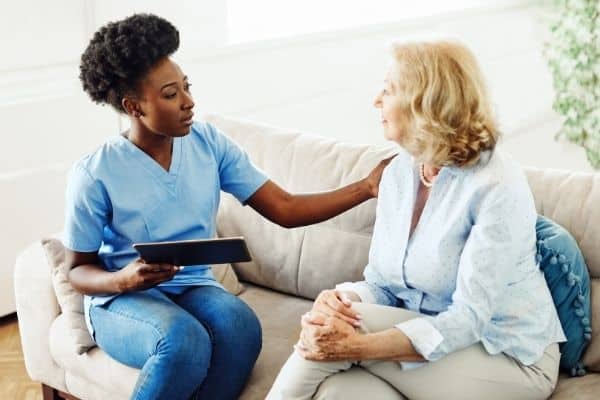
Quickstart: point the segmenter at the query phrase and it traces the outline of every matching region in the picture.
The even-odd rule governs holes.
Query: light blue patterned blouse
[[[506,353],[528,366],[539,360],[547,346],[565,339],[548,287],[536,261],[535,234],[536,212],[532,195],[524,174],[516,162],[497,150],[483,153],[480,162],[471,168],[443,167],[437,177],[418,223],[411,237],[409,233],[420,175],[412,157],[402,150],[385,170],[380,184],[375,223],[368,264],[364,272],[365,281],[338,285],[339,289],[353,290],[366,302],[402,307],[426,315],[395,325],[408,336],[415,348],[426,360],[433,361],[480,341],[490,354]]]

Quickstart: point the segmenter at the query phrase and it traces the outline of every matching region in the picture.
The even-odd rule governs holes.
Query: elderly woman
[[[400,154],[386,167],[380,185],[376,220],[364,281],[343,284],[319,294],[311,311],[302,317],[302,330],[298,344],[274,383],[268,399],[361,398],[367,393],[375,398],[448,399],[541,399],[549,396],[556,384],[560,355],[557,343],[565,340],[552,298],[535,259],[536,215],[533,198],[522,170],[512,159],[495,149],[498,133],[480,70],[470,50],[454,42],[425,42],[394,45],[392,64],[374,106],[380,109],[385,137],[401,145]],[[376,385],[386,393],[369,392],[367,383],[382,380],[388,384]]]

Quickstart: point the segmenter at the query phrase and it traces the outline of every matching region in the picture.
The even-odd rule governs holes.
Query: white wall
[[[560,122],[550,108],[553,95],[550,76],[541,52],[544,29],[539,20],[540,12],[526,1],[503,8],[472,11],[368,28],[220,48],[227,38],[224,30],[225,10],[221,1],[173,2],[186,7],[167,7],[160,1],[64,0],[52,2],[24,0],[12,4],[8,13],[4,11],[0,26],[0,47],[4,52],[0,65],[0,119],[4,124],[3,145],[0,149],[0,206],[4,219],[0,233],[0,316],[13,311],[12,270],[16,254],[32,241],[61,229],[65,171],[76,158],[100,144],[107,137],[117,133],[122,122],[109,108],[93,105],[81,91],[77,76],[78,59],[92,32],[106,21],[143,10],[161,13],[181,29],[182,49],[176,56],[193,84],[197,113],[213,111],[306,131],[352,142],[383,144],[378,113],[372,106],[372,99],[379,89],[388,60],[387,44],[394,39],[440,31],[462,39],[475,51],[487,76],[505,136],[503,147],[525,164],[590,171],[582,151],[575,146],[553,141],[553,135]]]
[[[553,93],[552,79],[542,54],[544,38],[547,34],[544,9],[524,1],[523,4],[484,10],[449,14],[412,21],[325,34],[309,35],[299,39],[275,40],[257,45],[244,45],[214,52],[195,59],[182,59],[182,65],[191,78],[198,109],[214,111],[311,132],[353,142],[384,144],[379,123],[379,113],[371,104],[380,87],[388,61],[388,44],[395,39],[427,37],[434,32],[460,39],[469,45],[477,55],[487,78],[504,137],[503,146],[524,164],[546,167],[591,171],[582,149],[569,143],[553,141],[554,134],[560,125],[560,120],[552,108]]]

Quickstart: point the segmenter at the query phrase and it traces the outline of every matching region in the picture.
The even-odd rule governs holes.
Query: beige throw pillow
[[[67,325],[70,329],[70,333],[75,342],[77,354],[83,354],[95,345],[87,329],[84,318],[83,309],[83,296],[73,289],[68,279],[69,268],[64,262],[65,254],[64,247],[60,241],[54,238],[42,239],[42,244],[46,254],[47,259],[51,269],[52,282],[61,311],[65,317]]]
[[[82,354],[96,345],[90,335],[85,323],[83,307],[83,295],[74,290],[68,279],[69,267],[64,263],[65,251],[63,244],[58,239],[52,238],[42,239],[42,245],[45,251],[48,263],[51,267],[52,282],[60,308],[67,321],[67,325],[71,328],[70,332],[76,344],[76,348],[77,354]],[[216,280],[222,284],[231,294],[238,295],[245,289],[238,279],[230,264],[214,265],[213,272]]]

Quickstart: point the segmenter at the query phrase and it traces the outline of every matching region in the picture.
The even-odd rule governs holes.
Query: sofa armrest
[[[37,241],[28,246],[17,258],[15,268],[14,278],[17,314],[25,365],[31,379],[45,383],[60,390],[66,390],[65,375],[63,370],[54,361],[49,350],[49,338],[50,326],[59,314],[60,310],[52,284],[51,273],[41,241]]]

